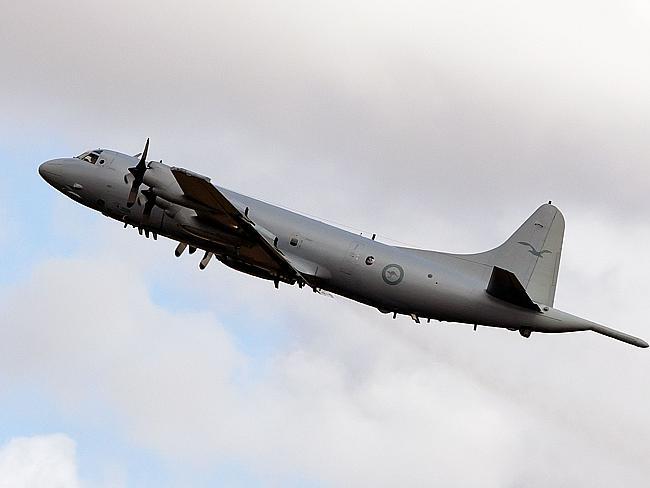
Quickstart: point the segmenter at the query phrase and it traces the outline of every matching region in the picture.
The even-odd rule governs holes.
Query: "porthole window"
[[[426,276],[428,276],[428,278],[432,278],[434,276],[430,273]]]
[[[294,237],[292,237],[289,242],[291,246],[297,246],[299,241],[298,242],[298,238]]]
[[[365,261],[366,265],[371,265],[373,264],[375,259],[374,256],[368,256]]]

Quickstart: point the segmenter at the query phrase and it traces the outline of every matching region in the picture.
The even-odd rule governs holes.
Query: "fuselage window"
[[[297,246],[299,241],[298,242],[298,238],[294,237],[292,237],[289,242],[291,246]]]
[[[374,256],[368,256],[365,261],[366,265],[371,265],[373,264],[375,259]]]

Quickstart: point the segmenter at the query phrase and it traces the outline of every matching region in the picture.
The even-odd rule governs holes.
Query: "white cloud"
[[[80,484],[77,473],[75,444],[73,440],[62,434],[27,437],[16,437],[0,447],[0,487],[5,488],[78,488]]]
[[[432,373],[422,369],[404,346],[391,346],[390,336],[379,336],[368,358],[378,362],[374,367],[362,360],[356,373],[345,363],[349,358],[303,344],[276,351],[273,357],[264,359],[263,372],[247,371],[247,356],[233,346],[232,338],[207,314],[169,314],[152,305],[134,271],[112,260],[98,266],[97,261],[70,260],[45,264],[29,284],[16,288],[4,304],[6,325],[2,330],[2,361],[5,382],[34,377],[63,407],[79,415],[92,416],[83,406],[96,397],[112,407],[126,423],[119,427],[139,442],[171,456],[211,463],[224,456],[247,460],[254,468],[282,477],[298,470],[325,482],[341,484],[347,480],[358,485],[370,480],[385,487],[404,479],[405,471],[413,483],[435,478],[450,486],[456,478],[477,483],[489,472],[492,480],[484,486],[498,486],[505,469],[497,453],[513,452],[515,435],[499,398],[479,402],[484,388],[461,376],[452,391],[454,373],[441,364]],[[482,469],[467,473],[458,459],[468,451]],[[335,329],[357,322],[356,315],[341,309]],[[386,361],[376,354],[377,346],[398,356]],[[341,346],[351,351],[360,337],[356,331],[352,344],[345,344],[346,336],[340,335]],[[47,316],[29,307],[26,303],[37,300]],[[479,421],[479,427],[467,428],[466,417]],[[112,299],[107,299],[106,290],[119,290]],[[387,467],[381,474],[374,471],[378,463]],[[442,397],[437,390],[449,390]]]
[[[527,341],[507,332],[456,326],[415,327],[404,320],[392,321],[374,311],[343,300],[332,301],[294,288],[275,291],[272,285],[215,266],[202,274],[187,262],[173,263],[172,256],[158,256],[161,246],[142,240],[153,254],[143,261],[126,256],[119,238],[109,247],[94,250],[93,257],[45,262],[27,282],[14,288],[2,301],[5,325],[0,331],[0,361],[6,386],[27,378],[36,382],[66,411],[80,419],[95,420],[89,405],[98,400],[117,415],[117,430],[140,445],[156,450],[168,458],[211,467],[223,459],[236,459],[255,472],[279,483],[288,475],[300,474],[328,485],[424,485],[433,481],[446,486],[513,486],[569,482],[574,486],[608,486],[623,478],[628,486],[641,486],[648,473],[644,454],[649,431],[643,407],[648,392],[643,379],[645,358],[640,351],[591,334],[534,337]],[[216,301],[202,313],[169,313],[151,303],[142,276],[155,260],[160,264],[188,269],[174,272],[175,281]],[[237,345],[237,327],[252,333],[270,326],[268,320],[248,324],[246,313],[225,328],[218,317],[220,304],[229,302],[231,307],[253,307],[288,329],[289,338],[261,357]]]

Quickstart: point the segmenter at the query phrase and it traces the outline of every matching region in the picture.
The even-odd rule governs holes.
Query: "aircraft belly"
[[[488,283],[482,283],[483,272],[472,275],[474,279],[467,279],[468,274],[457,272],[449,266],[397,252],[392,248],[383,249],[369,249],[357,260],[355,253],[350,253],[351,261],[361,263],[354,268],[354,276],[341,273],[342,277],[335,281],[343,291],[345,295],[385,310],[428,318],[501,327],[520,327],[524,324],[534,323],[536,327],[553,328],[555,324],[551,321],[528,310],[495,300],[484,291]],[[363,255],[368,253],[375,253],[373,265],[364,265]],[[397,273],[394,277],[386,276],[392,269]]]

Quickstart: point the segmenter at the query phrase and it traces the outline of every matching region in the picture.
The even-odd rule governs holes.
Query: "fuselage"
[[[377,308],[383,313],[404,314],[416,319],[423,318],[542,332],[561,332],[592,329],[594,324],[546,306],[535,312],[495,298],[485,291],[492,270],[491,266],[457,255],[392,246],[217,186],[223,195],[248,218],[274,235],[278,249],[300,265],[302,269],[316,280],[319,288]],[[146,202],[141,193],[131,209],[126,204],[130,188],[129,169],[139,161],[136,157],[108,150],[98,150],[92,156],[51,160],[40,166],[40,174],[55,188],[76,201],[126,225],[138,227],[144,232],[162,236],[214,254],[227,265],[263,278],[273,279],[262,271],[251,268],[237,258],[238,241],[226,228],[212,225],[200,219],[194,210],[183,205],[183,197],[167,174],[169,167],[157,162],[143,180],[156,190],[156,203],[147,219],[143,215]]]

